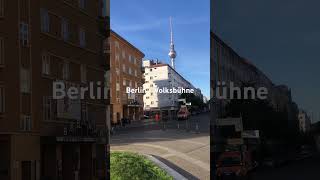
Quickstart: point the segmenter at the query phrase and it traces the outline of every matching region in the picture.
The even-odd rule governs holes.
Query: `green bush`
[[[135,154],[137,153],[123,152],[112,152],[110,158],[110,168],[111,180],[172,180],[174,179],[170,176],[163,170],[156,165],[151,161],[145,157],[141,155]]]

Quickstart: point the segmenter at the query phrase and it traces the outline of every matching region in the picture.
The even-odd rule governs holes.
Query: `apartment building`
[[[311,127],[311,120],[308,114],[303,110],[299,110],[298,118],[299,120],[299,128],[300,132],[306,133],[306,132],[310,131]]]
[[[89,82],[101,82],[101,86],[105,86],[107,81],[105,77],[109,68],[108,40],[109,30],[109,0],[103,0],[92,1],[86,0],[63,0],[59,1],[47,0],[36,1],[30,0],[0,0],[0,180],[7,180],[72,179],[96,179],[105,177],[105,153],[107,140],[108,116],[108,100],[100,100],[89,98],[73,100],[66,97],[59,100],[53,98],[53,83],[57,81],[62,82],[67,86],[86,87]]]
[[[110,88],[111,92],[110,105],[111,103],[111,118],[113,123],[120,123],[121,118],[127,118],[134,121],[139,120],[143,117],[143,94],[137,93],[132,94],[126,92],[126,87],[134,88],[143,87],[142,70],[142,59],[145,55],[140,50],[125,39],[115,32],[111,30],[110,37],[110,45],[111,49],[110,64],[110,80],[111,84]]]
[[[152,112],[162,110],[166,111],[168,116],[172,117],[175,116],[176,112],[179,108],[179,104],[178,100],[180,97],[181,93],[178,92],[174,93],[161,93],[155,89],[161,89],[165,88],[172,89],[177,89],[181,88],[193,90],[193,93],[201,99],[203,99],[203,97],[200,89],[196,88],[188,81],[174,69],[169,65],[158,61],[150,60],[145,59],[143,62],[144,74],[145,81],[143,87],[145,93],[143,97],[144,106],[144,110],[148,112]]]
[[[267,99],[270,105],[275,111],[280,112],[287,112],[288,120],[288,126],[292,129],[298,129],[298,119],[297,117],[299,112],[297,104],[292,100],[291,90],[285,85],[275,85],[266,75],[247,59],[242,57],[236,53],[233,49],[224,42],[215,34],[211,32],[211,73],[210,77],[211,89],[211,97],[216,97],[216,91],[218,87],[221,93],[222,91],[222,87],[221,83],[225,82],[225,86],[229,88],[230,82],[233,82],[235,87],[249,86],[256,89],[262,87],[268,89],[267,95]],[[228,102],[229,99],[216,100],[218,116],[225,114],[225,106]],[[220,82],[220,85],[217,83]]]
[[[241,87],[245,85],[249,85],[255,88],[263,87],[268,89],[268,99],[272,102],[275,100],[274,95],[274,85],[270,79],[261,71],[247,59],[243,58],[238,54],[229,46],[213,33],[211,33],[211,86],[211,97],[216,96],[216,92],[217,88],[222,88],[221,84],[224,82],[225,86],[229,87],[230,83],[234,83],[234,87]]]

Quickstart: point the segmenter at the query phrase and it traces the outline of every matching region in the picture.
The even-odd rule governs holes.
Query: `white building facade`
[[[300,131],[305,133],[309,131],[311,127],[311,120],[307,113],[305,111],[301,110],[300,109],[298,117],[299,121],[299,127]]]
[[[143,63],[145,83],[143,85],[143,89],[145,93],[143,97],[144,105],[144,111],[150,111],[158,109],[164,109],[177,110],[179,104],[178,100],[180,96],[180,93],[159,93],[160,90],[180,89],[189,90],[193,90],[196,96],[202,97],[200,89],[196,89],[190,82],[186,80],[177,72],[173,68],[167,64],[159,63],[155,62],[152,60],[144,60]]]

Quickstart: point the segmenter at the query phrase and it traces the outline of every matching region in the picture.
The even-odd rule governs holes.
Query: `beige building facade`
[[[121,123],[121,118],[126,118],[133,121],[140,120],[143,116],[143,93],[137,93],[131,94],[126,92],[126,87],[133,88],[138,88],[143,86],[142,71],[142,60],[145,55],[140,50],[125,39],[115,32],[111,30],[110,39],[111,54],[110,57],[110,78],[111,102],[110,100],[111,108],[111,115],[112,123]]]
[[[90,82],[102,82],[102,86],[106,85],[105,75],[109,68],[107,43],[109,24],[109,1],[105,0],[90,1],[86,0],[63,0],[59,1],[45,0],[38,1],[28,0],[0,0],[0,180],[19,180],[24,179],[28,180],[53,179],[96,179],[106,177],[105,156],[108,126],[107,120],[108,100],[98,100],[87,98],[72,102],[69,98],[58,100],[53,98],[53,83],[57,81],[62,82],[67,86],[85,87]]]

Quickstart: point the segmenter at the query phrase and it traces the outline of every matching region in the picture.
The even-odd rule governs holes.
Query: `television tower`
[[[172,22],[172,18],[170,16],[170,47],[169,54],[168,54],[171,60],[171,65],[174,70],[175,68],[175,59],[177,55],[175,49],[174,49],[173,34]]]

